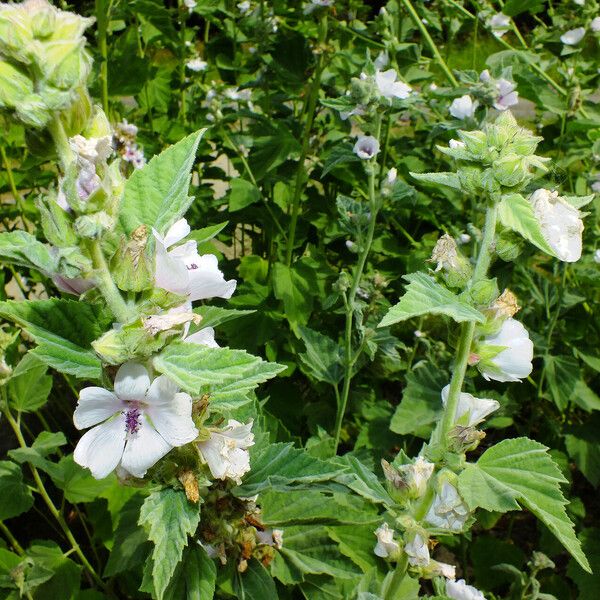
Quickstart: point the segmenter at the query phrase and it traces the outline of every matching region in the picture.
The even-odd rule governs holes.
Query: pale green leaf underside
[[[404,277],[409,283],[404,294],[398,303],[389,310],[378,326],[382,327],[387,326],[418,316],[429,314],[436,314],[449,316],[458,322],[470,321],[483,322],[484,316],[464,300],[436,282],[434,278],[424,272],[417,272]]]
[[[415,173],[411,172],[410,175],[417,180],[436,185],[445,185],[454,189],[460,190],[461,188],[460,182],[457,174],[452,172],[422,173]]]
[[[566,501],[559,486],[566,481],[558,467],[547,453],[547,448],[538,442],[523,437],[514,439],[505,440],[490,448],[480,457],[477,463],[468,464],[459,477],[459,491],[471,509],[478,507],[491,511],[505,512],[526,507],[543,522],[584,569],[589,570],[589,564],[581,549],[581,545],[575,534],[573,525],[565,511]]]
[[[498,206],[498,217],[502,225],[516,232],[539,249],[552,256],[556,257],[556,254],[546,240],[543,235],[539,222],[536,217],[532,205],[524,197],[519,194],[512,194],[504,196]]]
[[[13,264],[28,268],[34,268],[48,275],[54,272],[58,269],[58,259],[51,254],[49,246],[40,242],[32,235],[24,231],[0,232],[0,260],[4,262]]]

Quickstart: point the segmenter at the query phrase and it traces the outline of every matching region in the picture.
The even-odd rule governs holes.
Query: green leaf
[[[38,359],[32,353],[28,353],[21,360],[13,372],[8,384],[8,390],[10,401],[10,406],[19,412],[31,412],[36,410],[45,404],[52,387],[52,377],[46,374],[48,368],[46,364]]]
[[[192,240],[197,242],[197,244],[203,244],[210,241],[217,235],[227,226],[228,222],[226,220],[225,222],[203,228],[196,230],[192,230],[185,240]]]
[[[406,375],[406,386],[403,391],[401,400],[390,422],[391,431],[403,435],[413,435],[425,439],[429,438],[433,426],[437,421],[442,411],[441,390],[448,382],[447,374],[432,364],[422,363]]]
[[[349,558],[365,572],[372,568],[376,568],[379,560],[376,556],[373,551],[376,539],[374,533],[379,523],[377,524],[368,524],[333,526],[327,526],[327,531],[330,537],[339,544],[340,552]]]
[[[591,527],[582,531],[580,537],[583,549],[592,566],[592,573],[584,571],[574,559],[570,561],[567,571],[567,575],[575,581],[579,592],[577,596],[578,600],[597,600],[600,587],[600,528],[595,528]]]
[[[577,467],[594,487],[598,487],[600,483],[600,446],[598,443],[598,433],[600,425],[600,415],[596,414],[586,419],[586,422],[580,425],[572,426],[566,430],[565,443],[569,456],[573,459]]]
[[[547,452],[547,447],[530,439],[522,437],[503,441],[485,451],[476,464],[469,463],[459,477],[459,490],[467,505],[472,509],[479,507],[489,511],[505,512],[511,510],[519,510],[522,506],[528,509],[541,520],[585,570],[589,572],[590,566],[574,533],[574,528],[565,511],[566,501],[559,486],[566,481],[559,469]]]
[[[481,312],[473,308],[470,304],[435,281],[434,277],[422,272],[417,272],[404,277],[409,283],[406,290],[399,303],[392,307],[377,327],[388,326],[414,317],[429,314],[440,314],[449,316],[458,322],[471,321],[483,323],[485,319]]]
[[[30,353],[46,364],[61,372],[87,379],[99,379],[101,375],[101,362],[89,348],[92,341],[101,335],[110,321],[100,307],[82,302],[54,298],[50,300],[26,301],[12,301],[0,302],[0,316],[12,321],[24,328],[35,340],[39,347]]]
[[[0,503],[0,520],[3,520],[15,517],[29,510],[33,504],[33,497],[27,485],[23,482],[23,478],[21,468],[12,462],[8,461],[0,461],[0,496],[3,500]]]
[[[291,267],[287,266],[282,263],[275,263],[273,266],[273,275],[272,279],[274,288],[274,294],[277,299],[283,302],[286,317],[292,325],[301,325],[307,323],[313,306],[313,300],[314,288],[307,272],[303,269],[301,263]]]
[[[188,194],[191,172],[200,140],[206,130],[202,129],[188,136],[153,158],[143,168],[135,170],[125,185],[124,195],[120,206],[119,217],[121,227],[128,235],[140,225],[145,224],[156,229],[160,234],[164,234],[169,227],[184,215],[193,200]]]
[[[64,445],[68,442],[63,432],[52,432],[42,431],[34,441],[31,447],[19,448],[9,450],[8,454],[14,460],[20,464],[28,462],[41,469],[52,474],[56,466],[55,464],[47,460],[47,457],[57,451],[59,447]]]
[[[329,337],[307,327],[299,326],[298,331],[306,347],[306,352],[299,355],[301,361],[308,373],[318,381],[326,382],[336,386],[341,380],[343,376],[343,350],[341,346]]]
[[[248,497],[267,489],[286,490],[295,485],[301,485],[305,486],[334,478],[341,470],[338,465],[312,457],[304,450],[295,448],[290,444],[276,443],[268,446],[256,454],[251,453],[251,470],[245,478],[242,486],[235,488],[235,496]]]
[[[243,573],[237,573],[234,582],[234,588],[236,600],[278,600],[277,590],[273,580],[262,564],[255,559],[250,559],[247,570]],[[198,597],[198,600],[202,600],[209,596],[202,596],[202,598]]]
[[[261,192],[258,187],[249,181],[239,178],[230,180],[229,207],[229,211],[234,212],[242,209],[261,200]]]
[[[554,257],[558,257],[546,240],[543,234],[538,220],[535,215],[532,205],[529,201],[519,194],[511,194],[502,197],[502,199],[498,206],[498,217],[501,223],[506,227],[518,233],[531,243],[544,252]]]
[[[422,173],[420,174],[411,172],[410,175],[417,180],[436,185],[444,185],[454,189],[461,190],[460,182],[457,174],[452,172]]]
[[[188,536],[195,532],[200,520],[200,512],[199,505],[194,505],[188,501],[183,491],[166,488],[155,492],[146,498],[140,512],[139,522],[146,530],[149,538],[154,544],[152,555],[153,562],[152,577],[158,600],[162,600],[166,589],[178,563],[181,559],[184,547],[188,545]]]
[[[336,143],[331,150],[326,153],[323,157],[323,167],[321,175],[321,179],[327,175],[330,171],[339,166],[362,161],[354,152],[351,144],[341,143]]]
[[[167,375],[179,384],[181,388],[195,395],[209,394],[211,398],[211,406],[214,410],[221,411],[229,410],[249,401],[248,394],[261,383],[275,376],[286,367],[275,363],[269,363],[242,350],[235,350],[227,348],[214,348],[183,342],[173,342],[163,352],[154,358],[153,363],[156,370]]]
[[[247,315],[253,314],[257,311],[251,310],[240,310],[207,305],[194,308],[193,311],[194,312],[202,317],[202,321],[196,329],[200,329],[208,326],[215,327],[227,322]]]
[[[350,455],[346,455],[338,459],[338,463],[342,465],[348,465],[349,469],[335,479],[342,483],[360,495],[375,503],[379,503],[390,506],[393,505],[393,501],[374,473],[363,464],[356,458]]]
[[[50,541],[41,541],[32,545],[28,550],[28,556],[32,559],[36,567],[49,571],[52,575],[41,585],[36,586],[35,598],[73,598],[80,588],[81,567],[65,555],[58,545]]]
[[[101,480],[94,479],[89,470],[82,467],[74,462],[73,455],[71,454],[63,457],[52,471],[51,476],[54,483],[59,489],[63,490],[66,499],[72,503],[80,503],[91,502],[97,499],[103,491],[113,485],[116,479],[114,474]]]
[[[570,401],[574,396],[577,385],[580,380],[580,369],[577,360],[570,356],[557,356],[545,355],[544,360],[549,390],[552,398],[557,407],[561,410],[565,410]]]
[[[58,258],[51,253],[49,246],[38,241],[35,237],[25,231],[0,232],[0,260],[9,263],[28,268],[33,268],[43,273],[48,275],[58,270]]]

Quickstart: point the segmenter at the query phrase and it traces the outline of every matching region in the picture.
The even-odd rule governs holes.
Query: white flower
[[[379,151],[380,146],[378,141],[375,137],[371,136],[359,136],[357,141],[354,146],[353,150],[357,155],[360,159],[367,160],[373,158]]]
[[[453,139],[450,139],[448,143],[449,147],[449,148],[454,149],[461,148],[465,148],[465,143],[461,141]]]
[[[209,347],[218,348],[219,346],[215,339],[215,332],[213,327],[205,327],[192,334],[185,337],[184,340],[186,342],[202,345]]]
[[[430,561],[430,556],[427,541],[422,538],[419,534],[416,534],[412,540],[404,546],[404,550],[408,557],[408,561],[410,565],[423,567],[429,565]]]
[[[188,61],[185,66],[192,71],[196,72],[200,72],[206,70],[208,66],[207,62],[202,60],[202,59],[198,57]]]
[[[397,178],[397,169],[395,168],[390,168],[387,174],[386,179],[386,180],[389,185],[393,185],[395,182]]]
[[[195,8],[197,4],[195,0],[183,0],[183,2],[185,6],[188,10],[190,12],[192,12],[194,8]]]
[[[253,421],[243,424],[231,418],[224,429],[210,432],[210,437],[207,441],[199,442],[197,446],[204,460],[208,465],[213,477],[223,480],[228,479],[234,480],[237,484],[241,484],[241,477],[250,470],[250,464],[248,448],[254,444],[254,436],[251,432]]]
[[[585,0],[573,0],[574,3],[579,6],[584,6],[585,4]]]
[[[483,593],[472,586],[466,584],[464,579],[461,579],[455,582],[453,581],[446,581],[446,595],[454,600],[485,600]]]
[[[455,486],[446,481],[443,484],[441,492],[436,495],[430,508],[425,518],[427,522],[436,527],[453,531],[461,531],[469,515],[469,511],[459,494]]]
[[[465,233],[461,233],[459,236],[458,241],[459,244],[463,245],[468,243],[471,241],[471,237],[469,234]]]
[[[385,68],[389,62],[389,56],[387,50],[382,50],[379,54],[374,61],[374,65],[377,70],[381,70]]]
[[[596,249],[593,256],[594,260],[596,263],[600,263],[600,249]]]
[[[236,280],[225,281],[223,274],[218,268],[217,257],[211,254],[199,255],[196,241],[189,241],[168,251],[169,247],[185,238],[190,233],[190,227],[185,219],[181,219],[170,228],[164,238],[153,230],[156,241],[156,261],[155,280],[157,286],[177,294],[184,295],[191,301],[215,297],[230,298],[236,287]]]
[[[492,30],[493,35],[500,38],[509,30],[510,26],[510,18],[502,13],[497,13],[490,18],[487,22],[487,24]]]
[[[535,191],[529,198],[545,239],[555,252],[559,259],[566,262],[575,262],[581,257],[582,247],[582,234],[584,227],[578,210],[560,197],[556,191],[552,192],[542,188]]]
[[[281,549],[283,545],[283,530],[279,529],[271,529],[269,528],[262,531],[257,530],[256,536],[260,544],[263,544],[273,546],[278,549]]]
[[[560,40],[566,45],[576,45],[582,40],[585,35],[585,27],[580,27],[568,31],[561,35]]]
[[[474,102],[470,95],[463,95],[462,97],[454,99],[450,106],[449,111],[453,117],[463,120],[467,118],[471,118],[474,116],[476,109],[480,104],[476,101]]]
[[[503,111],[512,106],[518,104],[518,92],[516,91],[516,87],[514,83],[502,78],[496,81],[496,87],[498,92],[498,96],[493,106],[499,111]]]
[[[384,522],[374,533],[377,538],[377,543],[374,548],[374,554],[382,558],[393,557],[398,554],[400,550],[400,546],[393,538],[395,532]]]
[[[594,181],[591,185],[592,192],[593,191],[597,193],[600,193],[600,174],[596,174],[595,177],[596,177],[596,181]]]
[[[244,14],[249,11],[251,6],[249,1],[248,0],[244,0],[244,1],[237,3],[237,7],[242,14]]]
[[[80,135],[77,135],[69,139],[69,146],[79,159],[83,159],[92,163],[95,165],[107,159],[112,152],[112,143],[111,136],[105,136],[98,138],[86,138]]]
[[[437,84],[433,83],[432,82],[429,86],[429,89],[432,91],[436,91],[438,88]]]
[[[477,366],[483,376],[487,380],[493,380],[503,382],[516,382],[528,376],[532,372],[533,345],[525,328],[520,322],[512,318],[508,318],[503,322],[499,332],[484,338],[482,346],[497,346],[505,348],[492,358],[479,362]]]
[[[454,420],[454,424],[469,427],[474,427],[484,421],[487,416],[500,408],[499,401],[487,399],[479,399],[468,393],[461,392]],[[446,406],[448,398],[450,386],[446,385],[442,390],[441,394],[443,406]]]
[[[456,575],[456,566],[445,563],[436,561],[431,561],[429,567],[432,573],[432,574],[445,577],[445,578],[450,580],[454,580]]]
[[[98,387],[88,387],[81,390],[78,404],[73,417],[77,430],[92,427],[80,440],[74,452],[74,459],[77,464],[90,469],[96,479],[103,479],[119,466],[134,477],[143,477],[148,469],[173,448],[186,444],[194,440],[198,434],[191,417],[192,399],[187,393],[178,392],[178,385],[163,374],[152,381],[144,365],[134,362],[127,362],[118,369],[114,384],[114,392]]]
[[[394,98],[405,99],[410,95],[411,89],[408,85],[400,81],[396,81],[397,75],[395,69],[390,69],[384,72],[376,71],[375,78],[375,82],[380,93],[383,97],[391,99]]]
[[[591,30],[596,33],[600,31],[600,16],[596,16],[592,21],[590,25]]]

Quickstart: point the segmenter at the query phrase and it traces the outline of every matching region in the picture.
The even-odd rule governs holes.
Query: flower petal
[[[146,418],[143,418],[139,429],[136,433],[130,435],[127,441],[121,462],[122,467],[132,475],[139,478],[144,477],[146,471],[171,450],[172,446],[166,442]]]
[[[120,415],[115,418],[93,428],[83,435],[76,447],[74,453],[74,461],[81,466],[89,469],[95,479],[102,479],[109,475],[118,465],[122,457],[125,444],[126,432],[124,418]]]
[[[216,297],[229,299],[235,290],[237,282],[233,279],[228,281],[224,279],[223,273],[219,270],[216,256],[207,253],[206,255],[198,256],[194,263],[188,266],[188,270],[190,286],[190,297],[191,301]]]
[[[187,295],[189,290],[189,280],[188,273],[185,262],[178,257],[174,256],[167,252],[166,247],[157,239],[156,245],[155,268],[155,282],[158,287],[177,294],[183,295]]]
[[[125,404],[112,392],[103,388],[94,386],[85,388],[81,390],[78,403],[73,416],[73,420],[77,429],[85,429],[104,421],[125,407]]]
[[[182,218],[172,225],[167,232],[164,238],[164,246],[167,248],[183,239],[190,233],[191,229],[186,219]]]
[[[174,447],[178,447],[195,440],[198,435],[198,431],[195,426],[191,416],[192,404],[191,397],[185,393],[177,393],[171,403],[163,403],[159,405],[149,407],[146,411],[151,418],[154,426],[163,438]]]
[[[146,393],[145,401],[148,406],[153,405],[171,402],[175,395],[179,390],[179,386],[175,382],[165,375],[161,375],[153,380]]]
[[[114,390],[119,399],[124,400],[143,400],[150,385],[150,378],[147,370],[142,364],[131,361],[122,365],[119,369],[116,375],[114,385]]]
[[[195,344],[202,345],[209,347],[215,348],[219,347],[218,343],[215,340],[215,331],[213,327],[204,327],[198,331],[186,337],[184,341]]]

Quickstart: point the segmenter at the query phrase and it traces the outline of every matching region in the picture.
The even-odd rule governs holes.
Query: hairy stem
[[[4,535],[10,543],[18,555],[23,556],[25,553],[22,547],[9,529],[4,523],[5,522],[0,521],[0,530]]]
[[[468,363],[468,359],[476,325],[474,321],[462,323],[453,373],[451,379],[447,402],[439,432],[439,441],[446,446],[449,433],[453,425]],[[497,215],[497,205],[495,203],[487,209],[482,241],[474,271],[470,283],[472,285],[486,276],[491,260],[491,252],[495,235]]]
[[[107,31],[110,8],[106,0],[96,0],[95,5],[95,10],[97,22],[97,37],[98,49],[101,59],[99,75],[101,94],[102,107],[108,119],[109,117],[108,84],[108,60],[107,37]]]
[[[394,570],[393,575],[387,588],[385,591],[384,600],[395,600],[401,597],[400,590],[401,585],[407,572],[408,560],[406,553],[403,553],[402,557],[398,561]]]
[[[68,167],[74,159],[73,153],[70,148],[68,138],[64,129],[60,116],[56,114],[48,126],[49,131],[53,139],[59,159],[63,173],[67,170]]]

